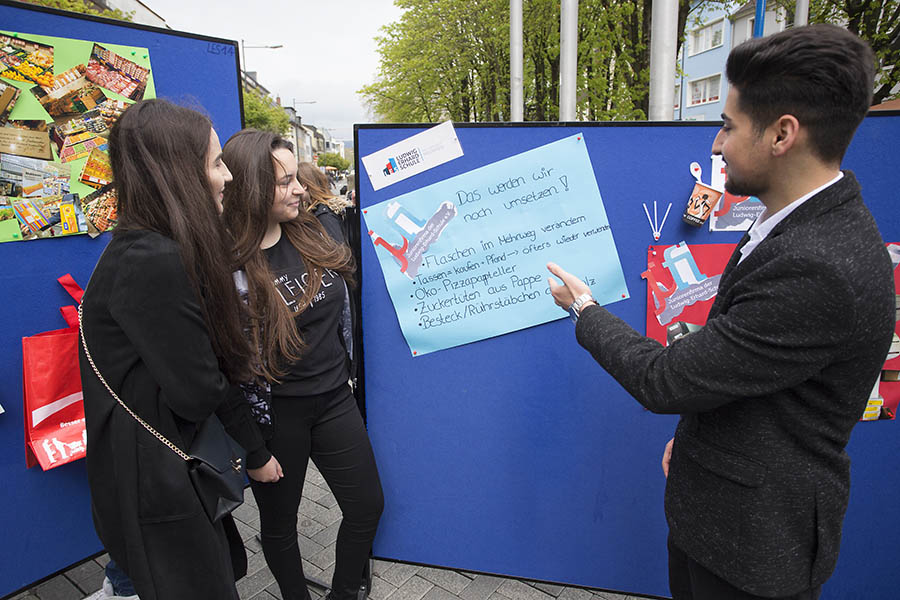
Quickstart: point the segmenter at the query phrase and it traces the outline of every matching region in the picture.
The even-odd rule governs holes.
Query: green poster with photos
[[[107,146],[110,127],[128,106],[139,100],[156,97],[148,48],[0,30],[0,243],[87,233],[93,235],[114,228],[116,220],[116,206]]]

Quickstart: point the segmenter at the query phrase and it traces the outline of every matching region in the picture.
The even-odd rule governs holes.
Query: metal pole
[[[578,12],[578,0],[561,0],[560,52],[560,88],[559,121],[574,121],[576,117],[576,100],[575,96],[577,76]]]
[[[676,62],[678,0],[652,0],[652,13],[650,61],[649,121],[672,120],[674,101],[674,78]]]
[[[764,35],[766,4],[766,0],[756,0],[756,7],[754,27],[753,37],[763,37]]]
[[[240,46],[241,52],[241,71],[246,72],[245,54],[244,45],[244,40],[242,39],[240,40],[241,44]]]
[[[510,0],[510,120],[520,122],[524,120],[523,67],[523,15],[522,0]]]
[[[794,25],[795,27],[807,25],[808,23],[809,4],[809,0],[797,0],[796,3]]]

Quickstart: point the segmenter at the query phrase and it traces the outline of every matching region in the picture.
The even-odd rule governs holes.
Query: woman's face
[[[222,159],[222,151],[218,137],[214,129],[211,129],[209,145],[207,155],[207,173],[209,181],[209,186],[215,203],[220,214],[223,212],[223,203],[224,190],[226,183],[232,181],[232,175]]]
[[[274,198],[269,217],[270,222],[280,223],[292,220],[298,216],[300,208],[301,196],[303,190],[297,178],[297,162],[293,152],[284,148],[280,148],[272,153],[276,177],[275,182]]]

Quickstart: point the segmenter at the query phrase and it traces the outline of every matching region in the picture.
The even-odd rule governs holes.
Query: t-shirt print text
[[[297,299],[304,293],[308,280],[309,273],[304,273],[298,278],[288,273],[281,275],[275,279],[274,283],[278,292],[287,306],[294,312],[298,312],[300,307]],[[322,275],[320,291],[311,300],[309,308],[313,308],[317,302],[320,302],[325,299],[328,288],[335,284],[336,280],[339,275],[335,272],[326,268]]]

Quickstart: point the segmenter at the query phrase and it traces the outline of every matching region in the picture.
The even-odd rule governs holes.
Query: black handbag
[[[82,344],[87,359],[97,377],[116,401],[151,434],[168,447],[187,463],[189,476],[198,498],[211,522],[215,523],[234,510],[242,503],[245,484],[244,462],[245,454],[243,449],[225,430],[217,416],[213,414],[199,425],[187,454],[142,419],[123,402],[107,383],[95,365],[87,346],[82,323],[82,309],[79,305],[79,327]]]

